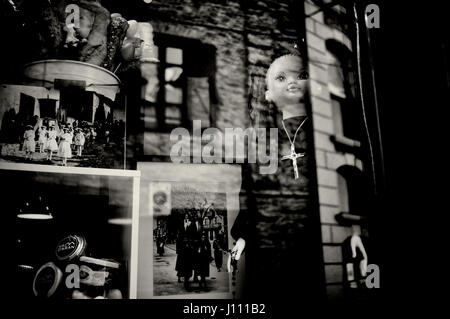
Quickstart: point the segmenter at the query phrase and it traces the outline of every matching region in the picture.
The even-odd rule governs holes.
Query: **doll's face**
[[[309,76],[300,56],[284,56],[274,61],[267,73],[267,83],[268,89],[266,92],[266,99],[275,103],[280,109],[285,105],[296,104],[302,102],[304,98],[307,89]]]

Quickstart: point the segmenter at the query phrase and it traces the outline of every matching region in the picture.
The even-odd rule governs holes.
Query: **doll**
[[[287,160],[292,161],[290,168],[294,171],[294,179],[299,179],[299,174],[297,168],[297,159],[305,154],[296,152],[296,147],[299,143],[296,138],[302,126],[306,120],[305,98],[307,95],[309,87],[309,75],[305,68],[304,61],[300,55],[287,54],[280,57],[274,60],[267,71],[266,76],[266,82],[267,90],[265,93],[266,100],[274,104],[277,109],[282,113],[281,125],[289,143],[290,154],[285,150],[281,160]],[[248,236],[248,221],[245,216],[238,215],[238,216],[231,230],[232,237],[236,239],[236,243],[232,250],[227,263],[227,267],[230,272],[232,263],[238,261],[246,246],[246,239]]]

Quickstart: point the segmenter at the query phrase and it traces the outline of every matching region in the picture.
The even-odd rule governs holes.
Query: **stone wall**
[[[340,213],[341,198],[339,194],[337,169],[345,165],[353,166],[363,171],[363,162],[353,154],[337,151],[335,145],[329,138],[339,133],[334,126],[335,121],[334,116],[336,111],[333,107],[328,89],[328,77],[327,64],[332,61],[331,57],[325,46],[325,40],[332,39],[337,40],[353,52],[352,44],[348,35],[337,29],[324,24],[324,12],[319,12],[306,19],[306,40],[308,48],[309,66],[311,81],[311,99],[313,115],[314,135],[314,145],[316,158],[319,201],[325,275],[328,297],[332,299],[344,297],[344,269],[341,244],[347,237],[352,235],[354,229],[359,232],[358,227],[342,226],[335,219],[336,214]],[[305,3],[305,13],[309,14],[318,10],[317,6],[308,0]],[[332,9],[341,14],[345,14],[345,8],[339,5]]]

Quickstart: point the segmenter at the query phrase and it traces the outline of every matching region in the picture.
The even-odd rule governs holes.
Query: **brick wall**
[[[341,244],[347,237],[352,235],[352,227],[339,225],[335,218],[336,214],[340,212],[339,206],[340,202],[338,187],[338,174],[335,170],[344,165],[355,166],[362,170],[363,166],[361,161],[352,154],[337,152],[334,145],[330,140],[330,136],[336,134],[334,126],[332,105],[327,87],[328,79],[327,67],[326,63],[330,61],[330,55],[325,46],[325,41],[330,38],[342,43],[352,50],[350,39],[342,32],[326,25],[324,21],[324,12],[319,12],[306,19],[306,25],[307,31],[306,40],[308,48],[309,66],[311,81],[311,98],[313,117],[315,152],[316,158],[321,228],[323,247],[324,266],[327,289],[327,294],[330,299],[342,298],[344,293],[344,270],[342,256]],[[308,0],[305,3],[305,13],[310,14],[319,8]],[[343,12],[344,8],[335,5],[334,9]]]

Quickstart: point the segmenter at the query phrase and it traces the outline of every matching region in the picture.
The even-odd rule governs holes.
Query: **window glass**
[[[175,125],[180,125],[181,123],[181,119],[182,117],[181,112],[179,108],[175,106],[167,106],[165,110],[166,123],[168,124]]]
[[[183,59],[182,55],[183,51],[182,50],[177,48],[167,47],[166,52],[166,62],[172,64],[180,65],[183,63]]]
[[[165,102],[173,104],[182,104],[183,100],[183,96],[182,89],[180,88],[175,87],[170,84],[166,84],[165,87]]]

